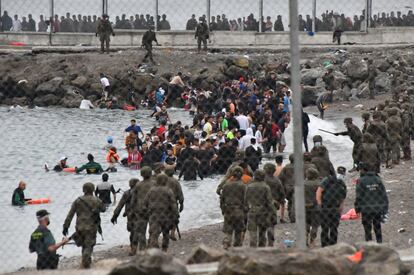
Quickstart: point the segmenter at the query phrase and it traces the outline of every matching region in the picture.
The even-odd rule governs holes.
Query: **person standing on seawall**
[[[97,38],[99,34],[99,36],[101,44],[101,53],[105,53],[105,45],[106,47],[106,53],[109,54],[110,44],[110,35],[115,36],[115,34],[112,27],[110,22],[109,21],[109,16],[105,14],[103,14],[101,20],[100,18],[99,23],[96,30],[96,36]]]

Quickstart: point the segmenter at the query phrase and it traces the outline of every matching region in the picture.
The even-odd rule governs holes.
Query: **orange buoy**
[[[71,173],[75,173],[76,172],[76,168],[75,167],[71,167],[69,168],[64,168],[63,171],[66,172]]]
[[[347,257],[349,261],[350,261],[357,264],[360,263],[363,257],[363,250],[359,250],[361,251],[358,251],[354,254],[350,256]]]
[[[27,203],[30,205],[46,204],[51,203],[51,199],[47,198],[42,198],[40,199],[33,199],[28,201]]]

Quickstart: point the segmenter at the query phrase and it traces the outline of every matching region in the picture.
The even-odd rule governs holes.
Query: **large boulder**
[[[77,78],[72,81],[71,82],[72,85],[80,88],[84,88],[88,81],[86,77],[84,76],[78,76]]]
[[[380,59],[375,59],[374,61],[374,65],[382,72],[386,72],[391,66],[391,64],[387,61],[389,60],[382,58],[378,58]]]
[[[326,91],[324,88],[311,86],[303,86],[302,93],[302,103],[304,106],[308,106],[313,105],[315,104],[319,94],[320,94]]]
[[[409,274],[410,270],[404,265],[400,258],[398,253],[394,250],[385,246],[374,243],[360,243],[356,244],[356,249],[363,251],[363,259],[359,265],[357,266],[355,274],[362,275],[369,275],[373,274],[378,275],[398,275]]]
[[[13,106],[14,104],[18,105],[23,106],[29,105],[29,101],[30,102],[27,97],[15,97],[13,99],[12,97],[12,102]]]
[[[243,57],[239,58],[235,58],[233,61],[234,65],[235,65],[241,68],[245,68],[245,69],[249,68],[249,59],[245,58],[246,57]]]
[[[63,98],[61,99],[60,104],[62,106],[68,108],[77,108],[79,107],[82,100],[83,100],[83,96],[81,95],[84,93],[77,88],[72,86],[63,86],[63,88],[65,91],[66,92]]]
[[[247,72],[243,69],[234,65],[232,65],[226,69],[224,73],[227,76],[232,79],[238,79],[242,76],[245,77],[247,76]]]
[[[347,81],[347,77],[340,71],[339,70],[335,70],[333,73],[334,77],[334,83],[337,89],[341,88],[344,82],[345,83]]]
[[[153,77],[151,74],[143,73],[145,74],[139,74],[134,76],[132,80],[132,85],[135,91],[139,93],[143,93],[145,92],[148,85],[152,83]]]
[[[58,105],[60,101],[60,98],[57,96],[53,94],[45,94],[47,95],[37,96],[33,101],[34,105],[40,107],[44,107]]]
[[[391,78],[387,73],[379,73],[375,80],[375,87],[381,90],[385,90],[387,92],[391,90],[392,79]]]
[[[325,71],[321,68],[314,68],[312,69],[304,69],[301,71],[302,77],[302,83],[305,85],[315,86],[316,82],[317,79],[323,77],[325,73]]]
[[[208,247],[204,245],[200,245],[199,247],[194,250],[192,254],[187,261],[187,264],[198,264],[216,262],[221,260],[221,259],[225,254],[225,250],[220,248],[218,249]]]
[[[55,77],[53,79],[43,83],[38,86],[35,91],[36,92],[36,96],[39,96],[51,94],[55,95],[62,94],[62,88],[63,78],[61,77]]]
[[[342,66],[345,71],[345,74],[353,79],[357,79],[364,80],[368,77],[368,65],[365,61],[358,58],[353,58],[345,61]]]
[[[309,275],[352,275],[352,263],[347,260],[343,255],[337,255],[331,254],[328,256],[323,256],[318,253],[314,253],[311,251],[298,252],[277,250],[273,248],[261,248],[257,249],[247,248],[243,248],[243,251],[236,249],[231,251],[220,261],[219,265],[218,274],[225,275],[240,275],[244,274],[267,275],[273,274],[277,275],[282,274]]]
[[[165,253],[157,249],[150,249],[145,252],[139,254],[131,261],[127,263],[122,264],[111,271],[108,275],[155,275],[153,274],[162,275],[187,275],[188,273],[186,267],[180,261]]]
[[[405,267],[396,251],[386,247],[372,243],[363,243],[352,246],[345,244],[340,244],[333,246],[311,250],[302,251],[288,250],[280,250],[273,248],[260,248],[256,249],[248,248],[239,248],[228,251],[220,260],[217,274],[226,275],[250,274],[261,275],[277,275],[284,274],[307,275],[355,275],[353,274],[364,275],[372,274],[379,275],[401,275],[408,274],[409,270]]]

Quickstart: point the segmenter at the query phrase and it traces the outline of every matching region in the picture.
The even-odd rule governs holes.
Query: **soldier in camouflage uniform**
[[[389,137],[389,144],[387,150],[388,154],[387,159],[387,166],[392,169],[392,165],[388,163],[391,159],[392,164],[399,164],[400,154],[400,146],[402,131],[402,122],[400,117],[398,108],[391,108],[387,111],[389,116],[386,122],[386,126]]]
[[[360,162],[360,163],[364,163],[367,164],[374,169],[373,172],[380,173],[380,169],[381,161],[380,154],[374,139],[371,134],[367,133],[365,133],[362,138],[362,144],[358,153],[359,154],[358,158]]]
[[[269,187],[271,191],[273,203],[277,211],[281,205],[284,205],[285,201],[285,192],[281,182],[280,182],[279,178],[274,176],[276,170],[276,166],[271,163],[267,163],[264,165],[265,177],[265,182]],[[274,228],[277,223],[277,213],[272,215],[270,220],[271,224],[268,229],[267,232],[268,246],[273,247],[275,239],[274,234]]]
[[[239,165],[242,163],[244,163],[245,157],[245,152],[241,150],[237,150],[236,153],[234,161],[230,167],[228,169],[225,176],[224,177],[221,181],[217,188],[216,192],[219,196],[220,195],[223,187],[227,180],[231,177],[233,169],[237,167],[241,167]],[[253,174],[253,172],[249,165],[247,164],[248,175],[249,174],[251,177]]]
[[[357,126],[353,124],[352,118],[344,118],[344,123],[347,129],[347,131],[342,132],[334,134],[337,136],[340,135],[348,135],[354,143],[352,154],[352,155],[354,162],[354,168],[350,170],[350,172],[355,171],[357,166],[359,162],[358,157],[362,139],[362,134],[360,130]]]
[[[377,77],[377,73],[375,65],[374,66],[373,61],[374,60],[370,59],[368,61],[368,78],[370,94],[370,99],[374,99],[375,97],[375,78]]]
[[[246,208],[245,201],[245,197],[246,185],[242,182],[241,178],[243,174],[243,169],[240,167],[235,167],[232,171],[232,178],[226,181],[222,189],[220,200],[220,206],[224,219],[223,231],[225,235],[223,242],[223,246],[226,250],[231,246],[234,232],[234,239],[233,246],[236,247],[242,246],[242,234],[245,230],[245,212]]]
[[[413,126],[412,117],[412,113],[410,113],[410,106],[408,103],[404,103],[403,105],[402,103],[402,115],[401,113],[402,127],[401,146],[403,153],[403,159],[406,160],[411,160],[411,150],[410,145],[412,130],[412,124]]]
[[[173,193],[167,185],[169,180],[168,176],[164,174],[159,174],[156,179],[156,183],[154,187],[152,187],[146,196],[144,201],[144,205],[149,214],[149,235],[150,233],[148,244],[149,248],[159,248],[158,239],[161,232],[163,236],[161,249],[165,252],[168,250],[169,242],[169,234],[175,223],[177,218],[177,203]]]
[[[139,181],[139,180],[134,178],[129,181],[129,183],[130,189],[124,192],[124,193],[115,210],[114,211],[113,218],[112,216],[111,221],[114,225],[117,223],[117,219],[119,216],[123,208],[125,207],[124,213],[123,216],[128,218],[127,219],[127,231],[130,232],[130,249],[131,247],[130,256],[134,256],[136,252],[136,248],[134,248],[134,244],[135,235],[134,237],[135,232],[135,228],[134,221],[135,219],[133,211],[131,211],[131,201],[132,191],[135,186]]]
[[[323,140],[321,136],[319,135],[315,135],[313,138],[314,146],[311,151],[311,156],[312,158],[316,156],[317,155],[321,155],[317,152],[321,152],[323,153],[322,156],[328,160],[329,160],[329,154],[328,150],[323,144]]]
[[[364,123],[362,130],[362,134],[364,134],[367,130],[371,122],[370,117],[370,113],[363,113],[362,116],[361,116]]]
[[[277,211],[274,205],[270,187],[265,182],[265,174],[263,170],[256,170],[254,173],[254,181],[248,185],[246,190],[245,201],[248,213],[247,214],[248,221],[247,226],[250,237],[250,247],[264,247],[266,244],[266,232],[269,227],[273,225],[272,217],[277,216]]]
[[[199,23],[196,28],[195,37],[197,39],[198,49],[199,54],[201,51],[201,43],[203,43],[203,50],[206,51],[207,51],[207,41],[209,38],[209,28],[206,23],[204,18],[202,17],[199,18]]]
[[[153,31],[153,27],[150,27],[147,32],[145,32],[142,38],[142,45],[141,47],[145,48],[146,52],[146,54],[144,57],[143,61],[144,63],[147,62],[148,57],[152,63],[155,63],[153,59],[152,48],[153,48],[152,43],[152,42],[156,42],[156,45],[159,46],[159,44],[157,40],[155,32]]]
[[[388,115],[386,111],[385,110],[385,104],[383,103],[379,103],[377,106],[376,111],[380,113],[381,115],[381,120],[385,123],[388,117]]]
[[[382,120],[382,116],[381,112],[377,111],[373,113],[373,120],[368,127],[366,133],[368,133],[372,135],[376,143],[377,147],[380,157],[382,163],[385,163],[387,159],[386,154],[386,146],[388,142],[388,134],[385,123]]]
[[[318,230],[319,224],[319,216],[320,214],[317,207],[316,196],[316,192],[320,183],[319,179],[319,172],[315,169],[311,168],[306,171],[306,179],[304,184],[305,196],[306,221],[307,238],[307,245],[311,247],[315,246],[315,241],[317,237]]]
[[[105,14],[104,14],[100,20],[96,31],[96,36],[100,38],[101,46],[101,52],[104,53],[105,51],[105,44],[106,46],[106,50],[109,55],[110,41],[110,35],[115,36],[115,34],[112,27],[110,22],[109,21],[109,16]]]
[[[312,163],[312,157],[310,153],[306,153],[306,151],[303,156],[304,164],[304,177],[306,177],[306,174],[307,170],[312,169],[317,169],[316,165]]]
[[[286,198],[288,201],[288,213],[289,219],[291,223],[295,223],[295,217],[294,196],[294,188],[295,184],[294,179],[294,163],[293,165],[294,159],[292,153],[289,157],[290,163],[285,166],[282,170],[280,176],[279,174],[279,178],[284,188],[285,192]]]
[[[316,151],[313,157],[311,162],[316,166],[319,176],[320,179],[330,176],[335,176],[335,170],[330,160],[326,158],[326,154],[321,150],[317,150],[319,151]]]
[[[165,173],[169,178],[167,185],[172,191],[174,195],[175,200],[177,204],[177,208],[180,212],[177,212],[177,218],[176,220],[178,225],[180,215],[184,208],[184,197],[181,186],[178,180],[173,177],[174,173],[174,168],[166,168]],[[175,233],[177,226],[177,225],[174,225],[173,229],[171,231],[170,239],[174,241],[176,241]]]
[[[100,231],[100,212],[105,212],[106,208],[102,201],[93,195],[95,187],[92,183],[84,183],[83,188],[84,196],[78,197],[73,203],[63,225],[63,235],[67,236],[71,222],[75,214],[77,215],[75,228],[76,232],[72,236],[77,246],[82,246],[82,262],[81,264],[82,268],[91,268],[93,248],[96,243],[96,236],[99,229]]]
[[[144,201],[149,191],[154,185],[154,181],[152,178],[152,170],[149,166],[145,166],[141,168],[141,176],[143,177],[143,181],[137,183],[131,192],[131,210],[133,214],[134,218],[134,235],[133,244],[131,250],[131,254],[135,255],[138,248],[142,251],[146,249],[147,245],[146,235],[148,220],[148,213],[146,207],[145,209]]]

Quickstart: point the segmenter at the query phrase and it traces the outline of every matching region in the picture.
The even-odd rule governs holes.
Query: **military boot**
[[[129,256],[135,256],[137,252],[137,246],[135,245],[131,245],[131,249],[129,253]]]

